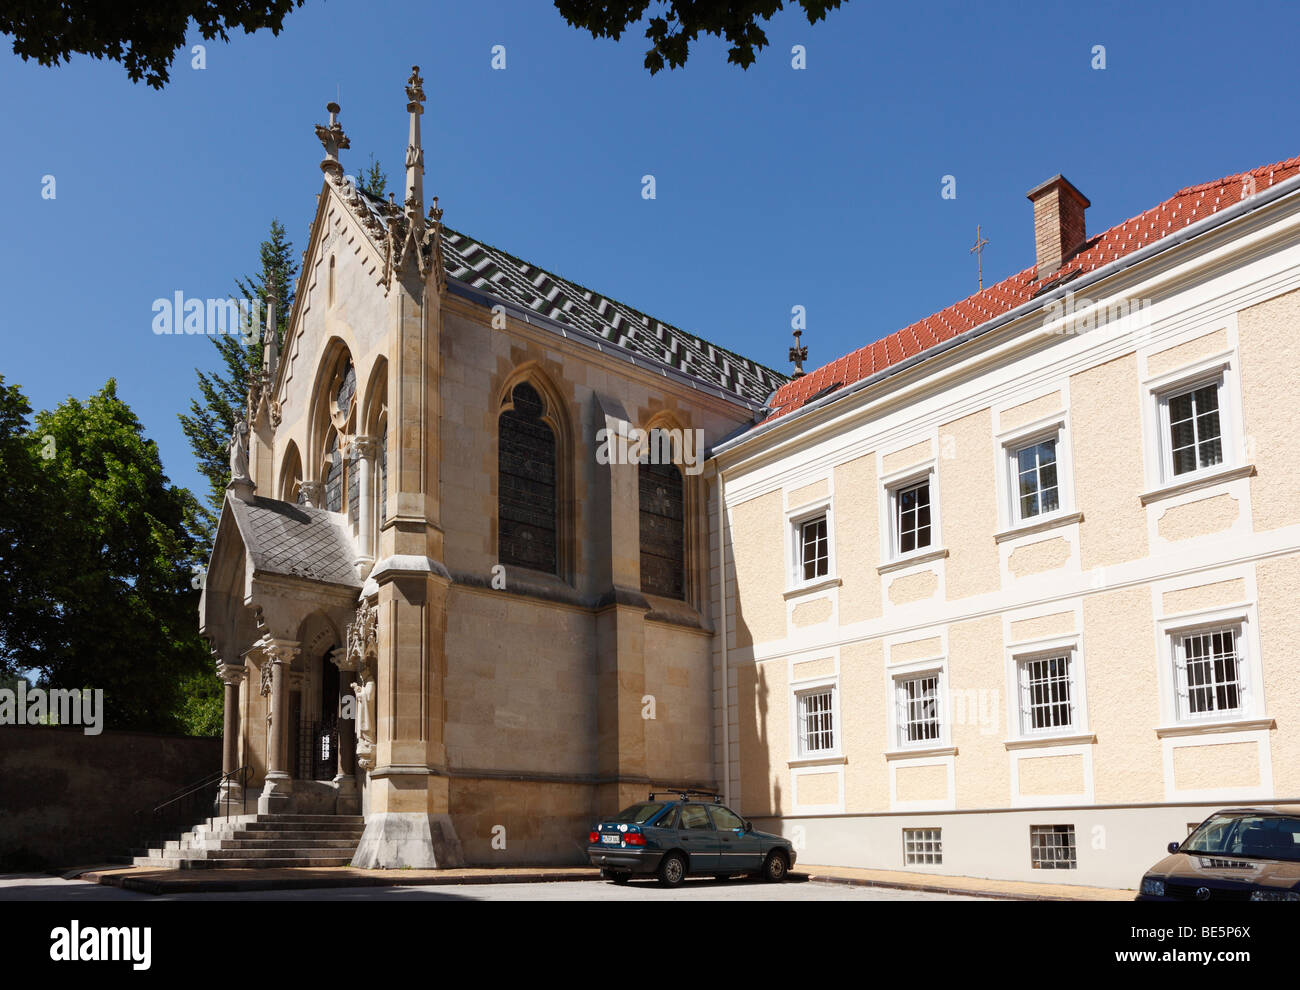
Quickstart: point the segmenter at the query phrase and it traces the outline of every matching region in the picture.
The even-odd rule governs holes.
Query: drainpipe
[[[718,500],[719,570],[722,700],[723,725],[722,729],[723,793],[724,804],[731,806],[730,786],[729,705],[728,635],[726,596],[726,575],[724,525],[725,519],[724,504],[725,500],[724,475],[719,466],[717,473]]]

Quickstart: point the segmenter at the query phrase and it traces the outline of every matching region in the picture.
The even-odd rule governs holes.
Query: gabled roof
[[[1248,179],[1253,179],[1255,193],[1300,174],[1300,156],[1288,160],[1180,190],[1171,198],[1129,220],[1087,240],[1084,248],[1044,282],[1036,281],[1036,267],[1028,268],[951,306],[842,357],[782,386],[771,400],[773,411],[764,422],[789,414],[834,387],[844,387],[913,357],[1028,302],[1039,292],[1102,267],[1236,203],[1243,199],[1243,188],[1249,188]]]
[[[361,585],[355,566],[356,548],[350,534],[340,523],[342,516],[327,511],[258,496],[248,503],[236,497],[228,497],[225,503],[235,520],[255,572],[292,576],[360,589]]]
[[[761,407],[789,377],[635,309],[463,233],[442,226],[442,244],[446,277],[504,301],[588,333]],[[383,201],[359,189],[354,204],[364,206],[374,220],[386,229],[387,218]]]
[[[703,339],[457,231],[443,227],[444,263],[448,277],[529,309],[551,319],[597,335],[614,344],[678,370],[687,375],[762,405],[788,377]]]

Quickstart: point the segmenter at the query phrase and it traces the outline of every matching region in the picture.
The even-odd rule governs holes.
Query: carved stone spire
[[[339,161],[338,152],[350,148],[350,142],[338,120],[340,106],[336,103],[332,102],[326,105],[330,118],[328,125],[316,125],[315,130],[317,136],[321,141],[326,153],[321,163],[322,170],[336,179],[342,177],[343,169]]]
[[[406,172],[404,202],[406,216],[417,236],[423,231],[424,194],[423,189],[424,155],[421,143],[420,123],[425,97],[418,66],[413,66],[411,76],[406,84],[407,106],[409,117],[409,134],[405,160]]]
[[[273,387],[277,371],[279,358],[279,346],[276,316],[277,290],[273,280],[267,284],[267,314],[264,344],[263,369],[268,388]]]
[[[795,344],[789,349],[789,359],[795,366],[792,378],[797,379],[803,377],[805,373],[802,366],[803,362],[807,360],[808,352],[807,346],[801,344],[802,331],[796,328],[793,333]]]

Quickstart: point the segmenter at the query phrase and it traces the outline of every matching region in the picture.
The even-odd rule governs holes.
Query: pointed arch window
[[[685,562],[686,539],[684,481],[680,469],[674,464],[640,463],[639,468],[640,564],[642,590],[648,593],[681,600],[686,597]]]
[[[344,487],[344,477],[345,473],[342,452],[339,446],[339,435],[337,430],[330,429],[325,458],[325,508],[330,511],[341,512]]]
[[[529,568],[554,574],[558,573],[557,477],[556,438],[545,419],[546,405],[538,390],[523,381],[511,390],[509,407],[499,417],[498,532],[498,554],[501,563]]]

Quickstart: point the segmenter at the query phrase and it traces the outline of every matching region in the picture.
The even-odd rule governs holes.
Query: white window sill
[[[803,584],[792,587],[785,591],[783,597],[787,600],[792,598],[825,590],[842,585],[842,580],[836,576],[825,576]]]
[[[1095,734],[1085,732],[1065,735],[1024,736],[1013,739],[1004,740],[1004,748],[1009,751],[1015,750],[1046,747],[1083,745],[1097,743]]]
[[[949,551],[944,547],[927,548],[881,563],[877,568],[878,574],[884,574],[892,572],[914,565],[926,563],[945,558],[949,555]]]
[[[1229,467],[1221,467],[1192,474],[1143,493],[1138,497],[1144,506],[1154,502],[1218,484],[1249,477],[1255,473],[1255,467],[1252,463]]]
[[[889,761],[928,757],[953,756],[957,754],[957,747],[949,745],[921,747],[888,750],[884,753],[885,759]]]
[[[797,768],[822,766],[841,765],[847,764],[847,757],[841,754],[827,754],[823,755],[801,757],[787,762],[787,767],[792,769]]]
[[[1158,738],[1162,738],[1231,732],[1272,729],[1277,727],[1275,720],[1270,717],[1259,718],[1245,717],[1237,717],[1228,719],[1209,720],[1201,722],[1188,722],[1157,727],[1155,731]]]
[[[1045,517],[1032,517],[994,535],[994,543],[1001,543],[1013,539],[1075,524],[1083,521],[1083,512],[1058,513]]]

